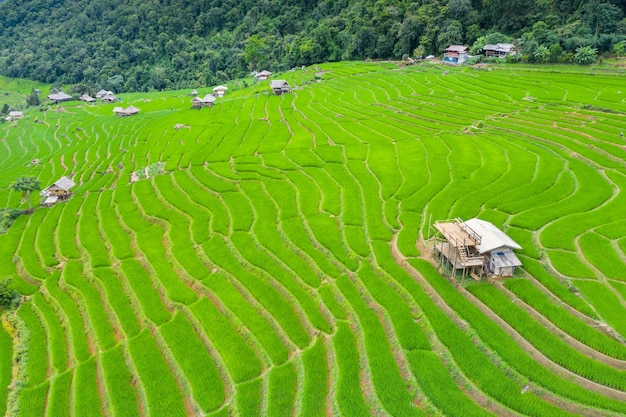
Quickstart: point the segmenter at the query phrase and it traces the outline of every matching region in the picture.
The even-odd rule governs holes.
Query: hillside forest
[[[450,44],[474,45],[476,52],[484,43],[515,42],[520,52],[515,59],[526,62],[573,62],[577,48],[588,47],[599,53],[623,53],[626,36],[626,0],[279,0],[0,0],[0,74],[58,84],[74,84],[77,92],[105,88],[118,92],[157,90],[211,85],[245,75],[254,70],[284,71],[297,66],[333,61],[375,59],[400,59],[407,56],[437,54]]]

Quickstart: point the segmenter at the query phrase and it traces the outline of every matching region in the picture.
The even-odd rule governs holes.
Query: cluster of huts
[[[470,58],[469,51],[469,47],[461,45],[451,45],[444,50],[443,62],[448,64],[457,65],[465,63]],[[495,44],[485,44],[482,50],[485,57],[490,58],[503,58],[516,53],[515,47],[513,44],[505,43],[499,43]]]
[[[192,108],[201,109],[207,107],[213,107],[218,97],[219,98],[224,97],[228,89],[226,86],[221,85],[213,88],[213,94],[207,94],[202,97],[198,96],[197,90],[192,90],[191,94],[193,97],[191,101],[192,103]],[[280,80],[271,80],[270,86],[273,92],[278,95],[290,92],[291,88],[287,81],[282,79]],[[266,81],[270,78],[272,73],[270,71],[264,70],[260,72],[252,72],[251,74],[254,78],[255,82]]]

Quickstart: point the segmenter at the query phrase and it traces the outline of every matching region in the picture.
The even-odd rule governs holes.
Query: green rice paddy
[[[458,416],[613,416],[626,414],[626,224],[624,217],[626,168],[626,88],[622,74],[565,67],[495,66],[489,71],[426,65],[403,68],[387,63],[322,64],[281,75],[295,88],[291,94],[275,97],[264,84],[231,91],[211,109],[193,110],[186,91],[122,94],[123,103],[142,109],[135,117],[115,118],[112,105],[71,102],[26,111],[26,118],[0,126],[0,207],[28,207],[9,186],[17,176],[35,175],[44,187],[65,175],[77,182],[71,200],[20,217],[0,240],[0,277],[11,277],[26,299],[14,314],[4,314],[0,338],[0,416],[321,416],[325,415]],[[429,236],[431,221],[476,216],[500,226],[524,247],[518,254],[525,265],[507,282],[466,282],[445,278],[430,260],[430,247],[416,244]],[[13,101],[35,85],[24,81],[0,79],[0,91]],[[157,162],[165,162],[165,173],[132,183],[131,173]]]

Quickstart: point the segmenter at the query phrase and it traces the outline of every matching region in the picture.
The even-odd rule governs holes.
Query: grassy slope
[[[501,308],[506,293],[484,298],[505,321],[521,327],[525,319],[535,327],[541,313],[563,332],[594,349],[603,335],[568,311],[550,312],[543,297],[552,297],[594,319],[596,313],[626,337],[610,308],[593,308],[607,291],[623,307],[625,298],[605,280],[623,280],[596,252],[597,242],[617,260],[625,257],[618,244],[620,194],[626,156],[619,130],[626,131],[626,105],[618,76],[608,71],[574,67],[498,67],[492,72],[426,66],[399,69],[388,63],[324,64],[280,75],[299,88],[282,98],[269,94],[267,84],[229,84],[229,92],[213,109],[192,110],[186,91],[122,95],[123,104],[139,106],[141,114],[124,120],[112,116],[113,105],[67,103],[44,112],[30,109],[16,127],[0,127],[0,206],[20,206],[20,196],[5,187],[18,175],[35,175],[45,184],[70,173],[79,185],[71,202],[17,221],[9,234],[0,237],[2,273],[15,275],[26,293],[41,287],[36,310],[48,338],[67,341],[67,348],[56,347],[48,380],[24,391],[22,401],[51,409],[74,406],[73,414],[87,412],[76,382],[98,381],[101,407],[92,411],[106,413],[125,405],[180,415],[204,412],[280,413],[359,414],[366,408],[380,414],[419,415],[438,409],[448,415],[476,409],[477,396],[456,385],[469,380],[495,404],[488,411],[499,414],[502,406],[524,415],[568,414],[533,392],[518,395],[529,380],[578,407],[625,412],[622,403],[572,384],[540,363],[531,366],[526,352],[505,346],[516,343],[500,330],[489,330],[490,321],[435,285],[459,317],[468,311],[481,342],[469,336],[425,298],[426,284],[417,284],[389,257],[388,242],[397,234],[399,250],[407,256],[419,256],[413,241],[426,234],[426,220],[477,216],[514,228],[534,283],[544,290],[541,296],[531,290],[539,312],[529,316]],[[586,358],[583,372],[575,359],[564,358],[558,364],[608,386],[623,387],[622,372],[593,374],[603,367]],[[130,172],[160,160],[173,175],[130,185]],[[205,348],[206,354],[185,355],[181,331],[193,339],[194,352]],[[0,88],[25,94],[24,85],[0,79]],[[48,358],[32,357],[28,367],[45,370]],[[626,348],[615,342],[605,353],[622,358]],[[550,354],[529,330],[523,333],[530,344]],[[595,280],[580,284],[584,299],[571,296],[580,278]],[[189,364],[192,356],[211,363],[195,368]],[[329,372],[329,380],[314,382],[319,369]],[[419,373],[425,360],[435,381]],[[494,354],[506,362],[500,368],[490,365]],[[173,377],[154,381],[154,373],[171,373]],[[426,274],[433,273],[420,262],[414,264]],[[474,359],[456,356],[474,350]],[[47,383],[53,395],[46,404]],[[177,320],[186,324],[173,333]],[[158,399],[166,392],[171,402]]]

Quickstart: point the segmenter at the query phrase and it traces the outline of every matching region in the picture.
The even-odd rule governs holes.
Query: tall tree
[[[22,192],[23,196],[28,202],[30,208],[32,208],[30,193],[41,189],[40,181],[34,177],[30,176],[18,177],[11,185],[11,188],[15,191]]]

